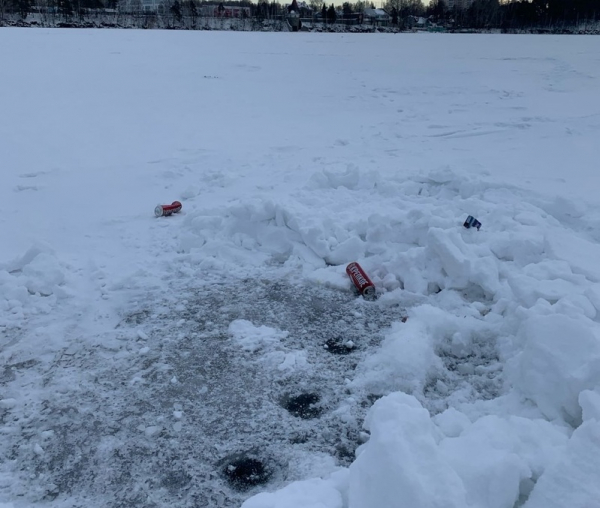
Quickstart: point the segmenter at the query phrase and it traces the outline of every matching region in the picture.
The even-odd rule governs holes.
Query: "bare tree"
[[[391,13],[393,9],[396,9],[398,16],[400,22],[410,16],[423,16],[426,10],[422,0],[387,0],[384,6],[385,10],[389,13]]]
[[[362,0],[360,0],[355,3],[354,2],[353,8],[354,12],[360,13],[364,12],[364,11],[367,6],[367,5],[366,1]]]
[[[0,0],[0,21],[4,20],[5,14],[9,1],[10,0]]]
[[[59,12],[63,17],[64,21],[66,22],[70,21],[73,15],[73,3],[69,0],[58,0],[58,8]]]
[[[191,21],[191,27],[196,30],[197,26],[196,25],[199,14],[198,6],[197,5],[196,0],[187,0],[184,4],[184,10],[185,14]]]
[[[438,20],[443,19],[448,8],[446,2],[443,0],[432,0],[429,5],[427,12],[429,15],[433,16]]]
[[[30,12],[31,12],[31,0],[16,0],[15,5],[17,11],[22,19],[25,20]]]

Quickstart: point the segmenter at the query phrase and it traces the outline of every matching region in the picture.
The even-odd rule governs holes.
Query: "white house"
[[[369,8],[364,10],[364,17],[365,21],[377,25],[388,25],[391,19],[389,15],[382,9],[373,9]]]
[[[162,0],[142,0],[142,7],[145,12],[156,12]]]
[[[240,18],[245,17],[243,16],[249,17],[251,13],[249,7],[235,6],[229,6],[227,5],[223,6],[223,10],[219,10],[219,5],[202,5],[201,10],[202,15],[206,17]]]

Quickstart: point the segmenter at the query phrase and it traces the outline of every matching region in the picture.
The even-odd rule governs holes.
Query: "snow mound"
[[[547,465],[553,462],[565,447],[568,437],[566,431],[558,429],[546,421],[514,417],[485,416],[467,427],[459,436],[443,439],[440,444],[440,449],[445,458],[462,480],[467,493],[468,506],[483,506],[491,508],[511,508],[521,498],[526,498],[536,481],[544,471]]]
[[[267,349],[280,343],[280,339],[287,337],[290,333],[280,331],[263,325],[258,327],[254,326],[250,321],[240,319],[232,322],[229,326],[229,332],[236,343],[240,345],[243,350],[250,352],[255,352],[263,348]]]
[[[370,439],[357,453],[357,459],[350,467],[350,486],[349,490],[350,508],[367,508],[377,506],[399,506],[399,499],[406,506],[422,506],[446,508],[465,506],[465,491],[460,478],[444,458],[438,447],[439,436],[429,414],[414,397],[401,393],[394,393],[377,401],[369,413],[364,425],[371,433]]]
[[[68,270],[59,261],[50,248],[44,247],[32,247],[22,256],[10,262],[0,265],[0,315],[0,326],[9,327],[20,327],[26,319],[32,315],[49,313],[58,300],[68,297],[70,293],[67,287]]]
[[[583,423],[573,434],[562,454],[559,454],[538,481],[524,508],[561,508],[567,506],[575,508],[589,508],[597,506],[600,495],[600,484],[598,480],[598,471],[600,471],[600,421],[593,419]]]
[[[512,370],[511,380],[528,397],[533,400],[548,419],[563,419],[577,425],[582,421],[582,413],[579,401],[580,394],[585,390],[592,389],[600,383],[600,338],[595,334],[596,330],[582,320],[576,320],[566,315],[549,315],[545,316],[533,316],[524,322],[520,330],[520,337],[524,344],[523,351],[511,362]]]
[[[280,490],[272,493],[261,493],[251,498],[242,504],[242,508],[342,508],[345,506],[342,494],[338,485],[343,484],[347,474],[343,472],[333,474],[331,479],[313,479],[292,483]]]

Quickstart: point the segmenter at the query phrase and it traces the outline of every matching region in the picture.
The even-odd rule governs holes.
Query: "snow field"
[[[0,60],[9,77],[0,84],[1,98],[23,93],[22,110],[4,98],[0,123],[3,175],[0,222],[8,238],[0,258],[0,416],[1,426],[0,501],[10,506],[206,506],[358,508],[409,506],[514,507],[594,507],[598,493],[600,273],[597,268],[600,215],[595,196],[598,115],[589,109],[595,103],[600,68],[589,38],[519,37],[443,37],[352,37],[347,35],[231,34],[5,30],[0,37],[18,49]],[[355,297],[344,266],[358,260],[379,288],[380,298],[372,304]],[[178,199],[184,204],[180,215],[154,220],[153,206]],[[236,485],[230,478],[253,462],[262,466]],[[468,214],[482,221],[481,231],[461,227]]]

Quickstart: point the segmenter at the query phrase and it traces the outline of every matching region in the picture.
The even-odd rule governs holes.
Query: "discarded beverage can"
[[[360,294],[366,299],[370,299],[371,300],[376,298],[376,289],[374,284],[367,275],[360,265],[356,262],[352,262],[346,267],[346,271]]]
[[[464,227],[468,229],[472,227],[476,228],[479,231],[482,224],[476,219],[473,216],[469,215],[463,225]]]
[[[156,217],[166,216],[170,216],[174,213],[178,213],[182,209],[182,205],[179,201],[175,201],[170,205],[156,205],[154,212]]]

